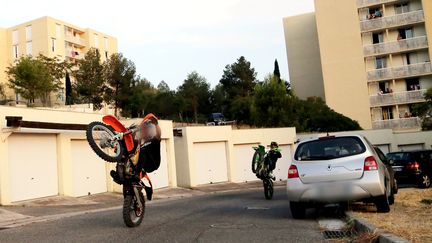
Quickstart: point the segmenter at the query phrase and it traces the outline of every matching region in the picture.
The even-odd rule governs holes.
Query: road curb
[[[378,236],[378,242],[381,243],[408,243],[410,242],[406,240],[395,235],[378,228],[367,221],[363,219],[360,219],[356,217],[350,212],[346,212],[346,214],[348,218],[348,220],[354,223],[355,230],[360,233],[366,232],[371,233],[376,233]]]

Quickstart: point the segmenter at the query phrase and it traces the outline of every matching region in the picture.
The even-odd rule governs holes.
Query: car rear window
[[[412,157],[411,153],[405,152],[398,152],[396,153],[389,153],[385,156],[390,160],[393,160],[395,162],[403,162],[405,163],[410,162],[412,161]]]
[[[360,154],[365,152],[366,148],[362,141],[357,137],[335,137],[333,138],[325,138],[303,143],[299,145],[296,151],[295,156],[295,160],[305,161],[326,160],[345,157]]]

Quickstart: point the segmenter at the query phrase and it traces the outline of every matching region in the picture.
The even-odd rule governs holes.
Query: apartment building
[[[36,56],[40,54],[50,57],[56,57],[62,60],[73,62],[84,57],[85,53],[91,48],[98,48],[101,54],[102,61],[106,60],[111,54],[118,52],[116,38],[92,29],[79,27],[50,17],[44,17],[8,28],[0,28],[0,84],[7,84],[7,78],[5,71],[7,67],[14,63],[15,60],[21,56],[26,55]],[[59,95],[53,95],[51,102],[54,105],[63,105],[65,101],[64,90],[61,90]],[[24,102],[19,94],[15,94],[12,89],[7,89],[7,99],[16,101],[17,103]]]
[[[412,114],[414,104],[424,101],[423,93],[432,86],[432,67],[430,61],[432,54],[432,0],[315,0],[315,13],[284,18],[284,25],[290,77],[294,89],[299,97],[319,96],[325,99],[326,103],[334,110],[358,121],[364,129],[377,129],[390,128],[396,130],[420,130],[421,120]]]

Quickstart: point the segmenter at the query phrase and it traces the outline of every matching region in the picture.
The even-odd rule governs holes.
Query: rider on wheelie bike
[[[161,130],[158,124],[158,120],[156,116],[150,115],[148,118],[143,120],[139,126],[136,134],[134,139],[135,149],[135,153],[130,159],[135,168],[132,176],[134,180],[139,181],[141,172],[144,176],[147,173],[151,173],[159,168],[161,160],[160,150],[161,136]],[[111,170],[110,174],[114,181],[119,184],[123,184],[117,171]],[[151,200],[153,191],[151,184],[144,186],[148,200]],[[121,140],[123,138],[123,134],[118,134]]]
[[[264,159],[264,165],[267,166],[269,174],[269,177],[275,180],[275,178],[273,174],[272,173],[273,171],[276,167],[277,160],[282,157],[281,153],[280,152],[278,144],[275,142],[271,142],[270,147],[270,149]]]

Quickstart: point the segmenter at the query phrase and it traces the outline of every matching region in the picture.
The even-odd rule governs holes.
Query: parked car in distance
[[[211,113],[207,125],[224,125],[226,120],[223,114],[221,113]]]
[[[418,150],[416,151],[396,152],[388,153],[387,157],[392,163],[393,170],[395,171],[395,177],[398,181],[402,182],[418,184],[417,185],[422,188],[428,188],[431,186],[432,168],[432,150]]]
[[[303,218],[307,208],[330,203],[337,203],[351,201],[362,201],[375,203],[378,212],[390,212],[390,204],[394,203],[394,194],[397,193],[397,185],[392,173],[391,168],[385,156],[380,150],[369,143],[364,136],[350,135],[348,136],[327,136],[300,142],[297,146],[292,163],[288,171],[287,190],[292,216],[295,218]]]

